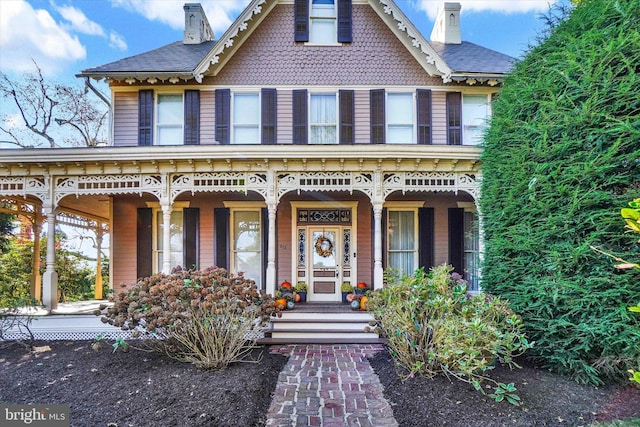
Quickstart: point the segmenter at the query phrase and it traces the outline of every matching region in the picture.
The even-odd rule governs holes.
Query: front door
[[[342,273],[341,258],[341,227],[309,227],[307,235],[311,237],[308,241],[308,258],[311,262],[309,266],[309,275],[310,279],[308,296],[310,301],[340,301],[341,297],[340,286]]]

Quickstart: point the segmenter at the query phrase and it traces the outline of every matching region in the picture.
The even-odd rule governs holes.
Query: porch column
[[[379,289],[383,287],[383,280],[382,247],[382,215],[383,207],[382,203],[377,203],[373,205],[374,217],[374,260],[373,283],[373,289]]]
[[[170,274],[171,270],[171,244],[170,240],[171,236],[171,216],[172,208],[171,203],[166,202],[162,202],[161,204],[163,216],[163,246],[162,250],[163,252],[162,273],[166,274]]]
[[[97,264],[96,269],[95,292],[95,299],[99,300],[103,298],[103,288],[102,265],[101,247],[103,236],[102,222],[98,222],[96,232],[96,244],[97,248],[96,263]]]
[[[47,239],[46,262],[46,269],[43,276],[43,281],[42,304],[50,310],[56,309],[58,302],[58,275],[55,269],[55,233],[56,213],[54,207],[45,208],[45,212],[47,219]]]
[[[276,282],[276,269],[275,265],[276,255],[276,228],[275,224],[277,207],[275,203],[268,203],[268,245],[266,277],[266,293],[273,295],[275,294]]]
[[[41,213],[41,206],[35,206],[35,216],[32,225],[32,229],[34,236],[34,241],[32,261],[32,270],[30,292],[32,298],[39,302],[42,302],[42,279],[40,273],[40,237],[43,219]]]

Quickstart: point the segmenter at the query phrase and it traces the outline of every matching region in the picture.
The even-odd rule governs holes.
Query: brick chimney
[[[185,12],[185,22],[183,42],[185,44],[200,44],[206,41],[210,41],[214,39],[214,35],[203,9],[200,3],[186,3],[183,8]]]
[[[431,34],[431,41],[440,42],[446,44],[461,44],[460,13],[461,7],[460,3],[451,3],[445,2],[443,8],[440,9]]]

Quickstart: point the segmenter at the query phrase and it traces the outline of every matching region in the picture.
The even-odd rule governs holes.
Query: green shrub
[[[381,334],[387,338],[390,352],[402,374],[403,370],[410,376],[417,374],[428,377],[440,374],[451,376],[472,384],[478,391],[485,392],[480,384],[484,379],[493,383],[493,393],[489,395],[499,401],[505,398],[511,403],[518,404],[519,400],[512,383],[508,385],[495,382],[487,374],[497,361],[513,367],[519,367],[513,359],[531,346],[522,331],[522,321],[508,306],[506,302],[488,295],[471,296],[467,294],[467,283],[456,274],[451,275],[452,267],[441,265],[432,269],[428,274],[421,269],[412,277],[397,279],[398,275],[388,274],[387,286],[380,290],[371,292],[367,307],[376,320],[376,326]]]
[[[128,292],[120,292],[112,297],[113,307],[102,305],[95,315],[103,315],[102,321],[126,330],[134,330],[134,336],[141,339],[154,350],[160,351],[177,360],[193,363],[199,367],[216,369],[244,359],[255,346],[259,330],[272,315],[278,314],[273,298],[258,291],[254,282],[239,275],[235,277],[228,275],[225,269],[212,267],[201,271],[176,270],[170,275],[158,274],[141,279]]]
[[[580,382],[600,384],[608,377],[626,380],[626,370],[637,366],[640,359],[640,320],[626,309],[640,300],[640,270],[623,272],[612,268],[610,261],[591,250],[592,246],[605,247],[623,259],[633,259],[640,247],[625,235],[617,210],[629,200],[640,197],[640,125],[638,113],[640,109],[640,48],[640,1],[584,0],[550,33],[549,38],[533,49],[515,67],[492,106],[493,117],[486,135],[482,159],[483,176],[480,203],[483,219],[485,242],[482,289],[509,301],[512,308],[522,316],[528,337],[537,343],[531,355],[545,367],[570,375]]]

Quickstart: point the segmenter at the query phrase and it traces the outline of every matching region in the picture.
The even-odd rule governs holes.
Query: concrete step
[[[355,320],[367,322],[374,319],[368,311],[356,311],[334,312],[330,313],[322,312],[298,311],[294,310],[286,310],[282,312],[282,317],[279,319],[286,319],[307,320],[320,321],[328,319],[334,321],[344,321]]]
[[[278,339],[289,338],[302,339],[306,340],[312,338],[336,339],[340,338],[345,339],[356,339],[379,338],[377,334],[364,332],[364,330],[357,331],[333,330],[312,331],[306,330],[280,330],[280,331],[271,331],[271,338]]]
[[[272,331],[289,330],[296,330],[319,331],[326,330],[350,330],[364,331],[364,328],[369,325],[367,321],[355,320],[340,321],[324,319],[321,321],[285,319],[274,319],[272,322]]]
[[[385,344],[387,339],[379,338],[374,334],[370,334],[371,337],[364,339],[359,339],[350,337],[346,338],[336,337],[336,336],[329,338],[307,338],[303,340],[295,338],[277,338],[267,337],[258,340],[258,344],[268,345],[277,344]]]

